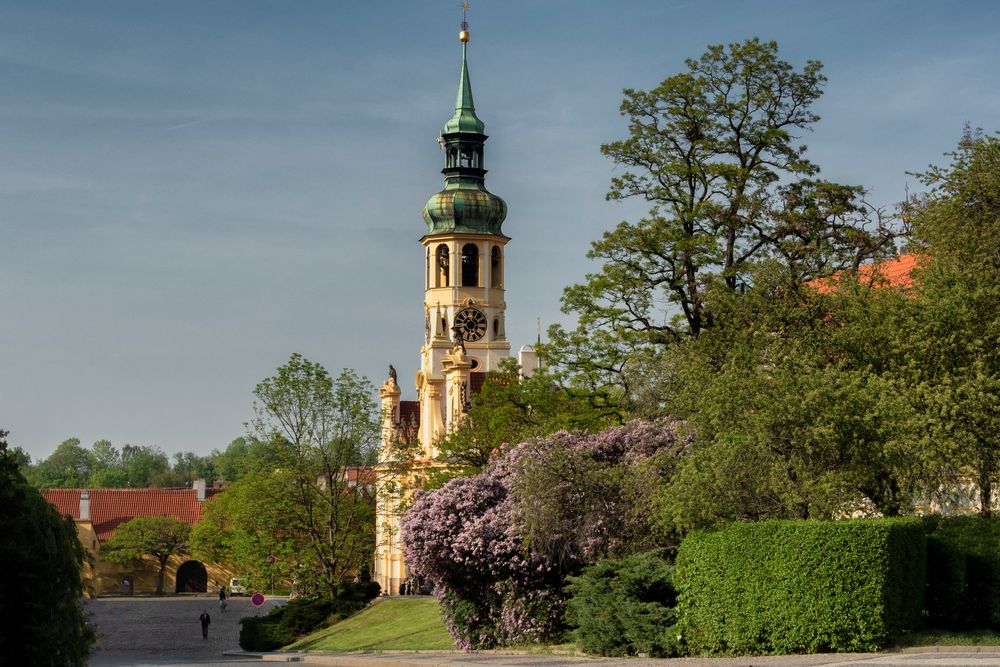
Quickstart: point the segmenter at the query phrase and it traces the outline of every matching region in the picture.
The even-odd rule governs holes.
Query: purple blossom
[[[479,476],[455,479],[436,491],[418,494],[402,522],[403,553],[413,574],[432,581],[449,629],[458,646],[467,650],[542,641],[555,637],[561,629],[565,601],[562,591],[566,576],[575,572],[582,564],[616,552],[649,532],[635,489],[648,491],[664,469],[658,457],[665,452],[668,460],[689,442],[679,437],[675,421],[661,420],[654,422],[635,421],[599,434],[575,434],[564,431],[517,445],[491,463]],[[527,549],[523,525],[531,512],[541,512],[546,521],[546,541],[560,546],[558,553],[545,549]]]

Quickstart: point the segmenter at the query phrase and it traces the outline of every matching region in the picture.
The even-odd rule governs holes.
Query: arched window
[[[435,287],[449,287],[449,282],[450,266],[449,251],[447,245],[442,244],[437,247],[436,254],[436,276]]]
[[[499,246],[493,246],[491,253],[491,288],[501,288],[503,284],[502,275],[502,269],[501,252]]]
[[[462,286],[479,286],[479,264],[478,249],[474,243],[468,243],[463,246],[462,251]]]

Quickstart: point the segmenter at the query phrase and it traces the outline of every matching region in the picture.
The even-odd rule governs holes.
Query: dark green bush
[[[305,598],[293,600],[262,617],[248,617],[241,620],[240,645],[246,651],[272,651],[287,645],[304,635],[327,625],[328,619],[335,618],[340,620],[361,609],[372,599],[378,595],[380,588],[376,582],[362,581],[346,585],[337,600],[322,598]]]
[[[923,519],[928,539],[928,583],[926,608],[929,623],[937,628],[960,629],[1000,627],[1000,518],[983,519],[977,516],[944,517],[933,516]]]
[[[580,576],[569,578],[568,592],[571,596],[567,603],[567,621],[576,628],[574,633],[577,644],[584,652],[608,656],[636,655],[642,653],[658,657],[678,656],[675,622],[676,593],[673,586],[673,568],[661,549],[618,560],[607,559],[584,569]]]
[[[678,554],[675,576],[678,598],[679,629],[688,648],[694,653],[782,653],[877,650],[902,633],[920,626],[925,586],[926,548],[924,532],[918,519],[881,519],[828,522],[818,521],[776,521],[735,525],[719,531],[693,533],[683,541]]]
[[[262,617],[246,617],[240,620],[241,626],[239,641],[240,647],[248,651],[274,651],[291,643],[295,639],[288,630],[278,622],[274,622],[270,614]]]

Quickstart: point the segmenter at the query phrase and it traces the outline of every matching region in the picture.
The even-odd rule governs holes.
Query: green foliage
[[[569,578],[568,591],[572,597],[567,601],[567,622],[576,628],[574,634],[578,647],[587,653],[608,656],[620,656],[646,654],[655,657],[674,657],[680,654],[676,628],[676,592],[673,587],[673,568],[662,549],[638,554],[619,560],[604,560],[585,568],[580,576]]]
[[[516,360],[502,360],[499,370],[489,372],[481,391],[473,397],[468,417],[461,425],[438,444],[439,459],[450,464],[448,470],[435,476],[424,488],[428,490],[439,487],[455,476],[478,474],[495,454],[530,438],[546,436],[559,430],[595,432],[621,421],[622,415],[612,397],[606,394],[596,394],[561,386],[555,377],[538,368],[530,378],[522,378]]]
[[[343,596],[334,600],[326,597],[302,598],[290,601],[286,605],[273,609],[264,617],[246,617],[241,620],[240,647],[248,651],[272,651],[290,644],[296,639],[327,625],[329,620],[335,615],[341,618],[349,616],[362,608],[378,594],[378,585],[371,586],[371,581],[346,585]]]
[[[652,355],[716,325],[709,290],[717,281],[732,291],[749,283],[748,269],[764,258],[780,258],[796,282],[883,255],[891,248],[892,234],[863,200],[863,189],[812,179],[819,169],[808,160],[796,135],[820,119],[811,109],[826,83],[818,61],[807,61],[800,71],[778,57],[778,44],[752,39],[738,44],[710,46],[700,58],[686,61],[687,71],[670,77],[650,91],[626,89],[620,112],[629,120],[629,137],[602,146],[602,152],[624,168],[623,175],[613,178],[607,199],[639,198],[650,203],[649,214],[638,222],[623,222],[593,244],[588,256],[602,263],[601,270],[565,290],[562,310],[579,316],[576,330],[550,329],[550,360],[572,373],[578,383],[595,389],[619,385],[630,399],[643,374],[631,372],[639,356]]]
[[[0,569],[4,573],[0,580],[0,653],[10,665],[60,666],[84,664],[97,637],[86,623],[80,601],[83,591],[81,579],[84,551],[78,540],[75,524],[71,518],[61,516],[19,473],[16,459],[8,450],[6,431],[0,430],[0,535]]]
[[[740,294],[721,287],[711,293],[718,326],[677,346],[655,362],[661,374],[649,373],[649,393],[641,401],[684,420],[695,435],[695,444],[678,465],[677,474],[657,493],[656,506],[663,527],[683,531],[731,522],[775,518],[829,518],[858,509],[874,508],[885,515],[898,515],[909,507],[929,469],[915,433],[913,407],[886,369],[894,368],[894,358],[884,351],[893,348],[904,297],[897,292],[846,283],[832,295],[789,282],[780,267],[772,264],[754,270],[755,289]]]
[[[1000,428],[1000,199],[1000,138],[967,131],[948,167],[932,167],[920,177],[932,189],[925,198],[912,201],[909,209],[916,241],[926,253],[917,275],[917,297],[903,351],[903,377],[921,420],[919,431],[924,434],[923,446],[937,453],[943,477],[970,476],[978,488],[981,515],[988,516],[992,513],[994,487],[1000,480],[998,437]]]
[[[89,450],[81,445],[78,438],[70,438],[59,445],[49,457],[30,466],[30,459],[24,459],[20,462],[27,478],[37,488],[120,488],[171,487],[190,486],[195,478],[214,479],[214,455],[199,456],[190,452],[175,453],[173,467],[165,453],[156,447],[125,444],[120,450],[104,439],[96,441]]]
[[[1000,518],[985,518],[973,516],[940,517],[931,516],[924,519],[928,537],[928,576],[927,607],[929,623],[935,627],[951,629],[991,628],[1000,629]]]
[[[69,438],[61,443],[47,459],[38,462],[29,474],[29,479],[37,488],[77,488],[85,486],[91,472],[91,463],[88,451],[81,446],[79,438]]]
[[[117,527],[112,538],[101,545],[101,554],[114,562],[126,563],[151,557],[159,566],[156,585],[156,593],[162,594],[165,568],[170,556],[187,552],[191,527],[183,521],[169,517],[137,517]]]
[[[294,497],[289,493],[293,479],[289,472],[280,470],[244,474],[239,480],[228,485],[224,493],[216,494],[204,503],[202,519],[193,527],[190,539],[191,551],[205,560],[227,563],[256,589],[265,588],[273,581],[280,583],[293,581],[298,573],[312,571],[313,559],[308,539],[299,531],[293,528],[297,519]],[[274,555],[274,563],[269,562]]]
[[[926,544],[923,529],[918,519],[827,521],[772,521],[750,524],[738,524],[716,532],[695,532],[685,539],[678,554],[675,581],[678,591],[679,629],[692,653],[756,654],[831,651],[874,651],[886,646],[892,639],[919,626],[924,597]]]
[[[332,379],[323,366],[295,354],[272,376],[259,383],[254,391],[254,417],[248,426],[254,460],[236,483],[238,501],[224,501],[214,506],[206,519],[213,524],[197,534],[199,548],[229,551],[226,559],[245,563],[251,574],[262,573],[263,563],[271,553],[286,565],[295,568],[293,578],[308,592],[319,590],[333,600],[350,580],[370,563],[374,547],[374,500],[377,483],[386,483],[390,474],[375,480],[370,468],[377,462],[381,423],[371,383],[348,368]]]

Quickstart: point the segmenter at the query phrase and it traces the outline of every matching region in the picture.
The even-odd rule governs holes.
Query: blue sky
[[[393,362],[409,399],[422,336],[421,207],[441,185],[437,132],[451,113],[459,69],[458,2],[431,0],[364,2],[147,1],[51,2],[8,1],[0,5],[0,424],[35,457],[46,456],[66,437],[160,446],[167,452],[220,449],[244,431],[254,386],[296,351],[336,372],[349,365],[379,383]],[[821,60],[830,82],[816,109],[823,118],[803,139],[827,179],[868,186],[873,202],[891,208],[916,181],[905,172],[922,169],[956,144],[965,121],[992,131],[1000,128],[1000,2],[881,2],[706,2],[559,0],[473,0],[469,62],[477,108],[487,127],[488,187],[508,202],[507,329],[515,348],[535,338],[535,322],[563,321],[558,302],[562,287],[583,278],[588,243],[622,219],[639,217],[642,205],[604,202],[604,193],[616,168],[599,154],[599,144],[625,135],[618,109],[622,87],[652,88],[709,45],[758,37],[777,40],[788,61]]]

